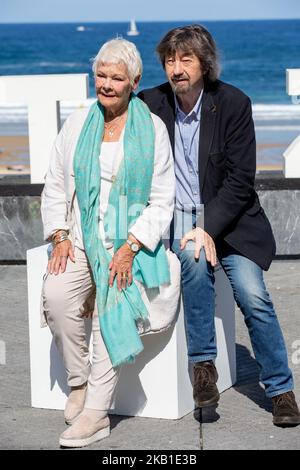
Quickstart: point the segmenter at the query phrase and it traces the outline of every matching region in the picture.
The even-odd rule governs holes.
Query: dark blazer
[[[201,198],[204,205],[204,227],[217,244],[223,240],[267,271],[275,254],[276,247],[274,238],[270,224],[260,204],[259,199],[254,187],[256,168],[256,147],[254,127],[250,100],[241,90],[218,80],[214,82],[205,81],[201,113],[199,148],[199,182]],[[157,115],[165,122],[174,152],[175,116],[174,94],[168,82],[157,87],[141,91],[138,95],[149,107],[151,111]]]

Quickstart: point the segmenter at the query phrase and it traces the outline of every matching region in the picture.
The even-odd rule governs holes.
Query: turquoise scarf
[[[133,361],[135,356],[143,350],[143,345],[137,330],[136,321],[147,318],[148,313],[139,291],[135,283],[119,292],[115,281],[113,287],[108,287],[110,255],[99,236],[99,221],[100,170],[99,158],[104,129],[104,109],[97,101],[91,108],[83,126],[77,145],[74,157],[74,168],[76,192],[80,210],[84,246],[92,270],[96,289],[96,296],[101,332],[113,366]],[[114,253],[125,243],[130,228],[141,214],[149,201],[154,164],[155,130],[149,109],[140,99],[132,95],[129,104],[124,137],[124,157],[110,191],[108,208],[104,218],[104,226],[106,235],[114,241]],[[163,244],[160,242],[154,253],[142,249],[134,258],[132,271],[134,279],[143,283],[149,288],[170,282],[169,266]]]

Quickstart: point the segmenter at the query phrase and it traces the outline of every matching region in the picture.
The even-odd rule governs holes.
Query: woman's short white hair
[[[134,43],[121,38],[108,41],[102,46],[93,60],[92,68],[94,75],[96,75],[98,66],[99,64],[108,63],[118,64],[122,62],[126,65],[128,70],[128,74],[131,84],[135,83],[134,82],[135,78],[142,75],[142,62],[140,54],[136,47]]]

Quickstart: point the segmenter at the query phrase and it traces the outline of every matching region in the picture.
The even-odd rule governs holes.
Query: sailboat
[[[131,30],[127,31],[127,35],[130,36],[136,36],[140,34],[138,30],[137,31],[136,23],[134,19],[132,19],[130,23],[130,29]]]

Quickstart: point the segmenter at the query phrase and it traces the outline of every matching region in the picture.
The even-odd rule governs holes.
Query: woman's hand
[[[52,274],[58,275],[59,272],[64,273],[66,268],[68,256],[72,262],[75,262],[74,250],[73,249],[72,244],[70,240],[64,240],[66,241],[59,242],[54,248],[52,252],[51,257],[48,263],[48,271]]]
[[[109,282],[109,286],[112,287],[113,285],[115,276],[117,276],[117,286],[120,292],[123,288],[125,289],[128,281],[128,286],[130,286],[133,280],[132,273],[132,267],[133,259],[136,254],[132,251],[127,243],[123,244],[114,255],[112,260],[109,265],[110,273]]]
[[[185,249],[187,242],[191,240],[195,242],[195,260],[198,261],[200,256],[200,252],[203,247],[205,251],[206,259],[213,267],[216,266],[217,262],[216,250],[214,241],[207,232],[205,232],[201,227],[197,227],[190,231],[182,238],[180,242],[180,246],[181,250]]]

